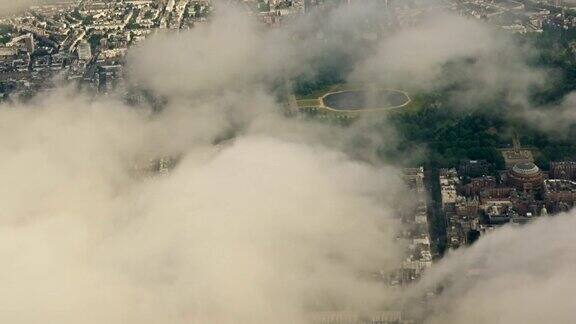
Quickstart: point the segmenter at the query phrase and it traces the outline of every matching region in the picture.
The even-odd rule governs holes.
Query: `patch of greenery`
[[[457,93],[473,92],[476,86],[458,71],[479,63],[472,58],[464,58],[446,64],[443,71],[448,75],[444,79],[457,81],[431,93],[412,95],[412,104],[408,107],[389,114],[373,115],[383,120],[375,127],[376,134],[381,137],[383,145],[377,147],[377,154],[383,160],[405,165],[407,160],[412,165],[422,165],[432,168],[455,167],[463,159],[485,159],[501,169],[505,166],[499,149],[510,146],[513,134],[518,134],[523,145],[533,148],[537,164],[544,169],[548,168],[550,161],[576,160],[576,124],[562,137],[541,131],[514,116],[515,107],[511,107],[506,100],[508,88],[478,104],[458,107],[450,100]],[[529,66],[546,72],[554,77],[531,90],[530,99],[532,105],[540,107],[557,104],[569,93],[576,90],[576,29],[560,29],[546,28],[543,33],[520,36],[514,41],[533,47],[537,50],[527,56]],[[335,91],[344,83],[353,66],[351,57],[344,54],[337,54],[319,58],[311,64],[310,70],[315,72],[300,76],[293,81],[295,93],[302,106],[330,91]],[[318,118],[319,110],[307,109],[307,116]]]
[[[93,52],[100,46],[100,42],[104,37],[103,35],[93,34],[91,34],[87,41],[91,45],[91,49]]]

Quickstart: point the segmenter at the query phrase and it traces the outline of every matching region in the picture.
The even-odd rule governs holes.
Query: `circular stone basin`
[[[410,99],[406,93],[396,90],[348,90],[326,94],[322,99],[322,100],[325,107],[336,110],[355,110],[357,111],[366,110],[385,109],[402,107],[410,102]]]

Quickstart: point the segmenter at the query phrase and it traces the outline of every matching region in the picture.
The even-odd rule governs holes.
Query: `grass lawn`
[[[318,106],[320,105],[320,100],[316,99],[301,99],[303,100],[298,100],[297,103],[299,107],[303,107]]]

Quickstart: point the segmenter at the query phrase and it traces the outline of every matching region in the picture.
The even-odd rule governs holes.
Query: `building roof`
[[[519,163],[514,165],[513,169],[512,169],[514,173],[522,175],[533,175],[537,174],[540,170],[534,163],[530,162],[522,162],[524,163]]]

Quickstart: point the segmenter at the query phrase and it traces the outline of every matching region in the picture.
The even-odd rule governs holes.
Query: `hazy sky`
[[[37,1],[31,0],[19,0],[15,1],[5,0],[0,0],[0,14],[10,14],[15,12],[19,10],[25,9],[29,6],[35,3]]]

